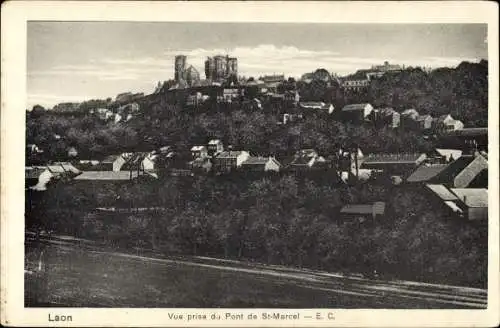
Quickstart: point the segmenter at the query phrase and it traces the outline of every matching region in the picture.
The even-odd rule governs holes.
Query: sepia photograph
[[[492,118],[498,131],[498,107],[491,117],[491,73],[490,28],[486,22],[348,22],[201,21],[185,17],[183,21],[121,20],[27,20],[25,24],[25,107],[15,109],[24,119],[18,129],[24,141],[24,161],[18,148],[19,164],[24,162],[24,217],[15,217],[23,223],[23,275],[20,295],[25,309],[47,309],[46,324],[73,324],[74,316],[64,308],[164,309],[228,309],[208,316],[202,312],[191,313],[191,320],[251,320],[253,313],[231,311],[238,309],[268,309],[254,317],[278,324],[280,320],[319,319],[315,312],[305,316],[299,310],[329,309],[324,318],[332,323],[338,309],[485,310],[489,308],[489,240],[493,218],[498,230],[498,212],[489,211],[489,184],[497,192],[498,177],[489,178],[489,162],[498,167],[498,148],[491,145]],[[172,312],[167,319],[186,320],[180,312]],[[9,174],[2,163],[2,178]]]

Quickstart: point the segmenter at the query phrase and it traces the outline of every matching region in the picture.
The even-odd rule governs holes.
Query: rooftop
[[[84,171],[81,175],[77,176],[74,180],[100,180],[117,181],[121,181],[130,180],[131,176],[134,178],[138,177],[137,172],[131,171],[133,172],[127,171]]]
[[[363,110],[368,106],[372,106],[368,103],[363,103],[359,104],[353,104],[347,105],[342,108],[342,111],[348,111]]]
[[[216,157],[219,158],[233,158],[237,157],[243,153],[243,151],[223,151]]]
[[[433,165],[422,165],[417,168],[408,178],[407,181],[410,182],[423,182],[427,181],[436,175],[447,167],[447,164],[435,164]]]
[[[480,161],[482,158],[486,162],[486,159],[480,155],[476,156],[470,155],[463,155],[451,163],[432,180],[437,181],[441,183],[450,183],[460,174],[465,170],[467,170],[467,168],[474,160]],[[484,163],[486,169],[488,163]]]
[[[426,187],[440,198],[445,201],[451,201],[456,200],[458,199],[456,195],[451,192],[443,185],[431,184],[427,184]]]
[[[484,188],[451,188],[450,190],[463,202],[464,202],[466,206],[471,207],[488,207],[488,190]]]
[[[388,163],[386,164],[393,163],[416,163],[419,159],[427,157],[425,154],[415,153],[398,153],[396,154],[370,154],[365,160],[363,164],[375,164]]]

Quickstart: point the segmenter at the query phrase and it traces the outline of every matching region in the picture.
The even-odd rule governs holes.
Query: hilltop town
[[[253,260],[265,263],[325,269],[370,272],[376,270],[390,276],[434,282],[452,281],[458,284],[484,287],[486,283],[488,200],[487,62],[462,63],[455,68],[422,69],[385,62],[342,77],[321,67],[296,79],[282,73],[252,77],[238,75],[238,58],[220,55],[206,58],[204,80],[185,55],[175,56],[172,80],[159,82],[152,94],[124,92],[114,98],[59,104],[50,109],[37,106],[27,112],[26,185],[26,211],[27,229],[61,232],[95,240],[103,240],[116,247],[153,249],[167,252]]]

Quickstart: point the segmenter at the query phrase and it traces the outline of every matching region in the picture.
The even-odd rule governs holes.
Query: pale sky
[[[28,108],[36,104],[51,107],[60,102],[82,101],[89,99],[114,97],[119,93],[129,91],[151,93],[157,82],[174,78],[173,58],[177,54],[184,54],[188,56],[187,62],[197,68],[204,79],[204,61],[207,56],[227,53],[238,58],[239,75],[258,77],[265,74],[278,73],[297,77],[321,67],[341,75],[388,61],[403,65],[436,67],[445,66],[454,67],[463,60],[474,61],[487,58],[487,24],[346,24],[222,23],[76,22],[28,22],[27,70]]]

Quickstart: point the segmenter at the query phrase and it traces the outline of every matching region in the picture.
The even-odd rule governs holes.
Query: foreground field
[[[50,238],[38,243],[26,241],[25,287],[25,306],[92,307],[233,307],[286,308],[486,308],[486,291],[481,289],[427,284],[403,281],[370,280],[359,276],[346,277],[337,274],[206,258],[161,257],[157,254],[121,253],[93,245],[84,241]],[[42,266],[39,267],[40,249],[44,249]]]

